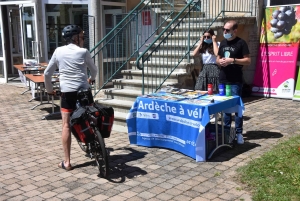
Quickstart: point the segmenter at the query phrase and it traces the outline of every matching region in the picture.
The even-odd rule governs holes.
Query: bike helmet
[[[69,25],[67,26],[62,30],[62,34],[63,38],[67,40],[67,39],[71,39],[73,35],[75,35],[79,34],[82,30],[80,26],[76,25]]]

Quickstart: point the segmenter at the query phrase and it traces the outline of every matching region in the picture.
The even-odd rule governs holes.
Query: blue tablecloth
[[[206,161],[205,132],[205,126],[210,122],[210,115],[223,111],[228,113],[237,112],[242,116],[244,109],[244,104],[239,96],[226,97],[217,95],[211,96],[206,95],[199,98],[204,101],[202,104],[200,100],[198,103],[191,103],[190,100],[175,101],[156,99],[145,97],[138,97],[134,103],[127,116],[127,120],[128,132],[130,143],[150,147],[160,147],[172,149],[178,151],[199,161]],[[214,104],[208,101],[214,98]]]

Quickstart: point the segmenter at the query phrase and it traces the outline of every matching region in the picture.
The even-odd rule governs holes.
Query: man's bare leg
[[[71,146],[71,132],[69,123],[70,121],[70,114],[72,113],[66,112],[61,112],[62,114],[62,142],[64,154],[64,167],[67,169],[71,168],[70,158]]]

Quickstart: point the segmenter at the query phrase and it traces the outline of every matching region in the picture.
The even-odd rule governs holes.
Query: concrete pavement
[[[158,201],[163,200],[194,201],[199,200],[203,201],[208,200],[251,200],[251,194],[244,189],[243,185],[236,180],[236,169],[269,150],[275,144],[289,136],[299,134],[300,128],[300,117],[299,102],[283,99],[253,97],[244,99],[246,107],[244,122],[244,134],[245,144],[237,146],[233,149],[220,152],[208,162],[195,163],[195,160],[173,150],[135,146],[130,144],[126,133],[113,132],[110,138],[106,139],[106,144],[110,151],[110,158],[111,178],[108,180],[98,177],[98,170],[93,161],[86,157],[74,139],[72,144],[71,159],[74,170],[66,172],[56,166],[62,160],[63,154],[61,143],[61,119],[47,120],[41,120],[42,116],[51,111],[51,105],[42,105],[33,110],[29,109],[39,101],[27,102],[31,97],[31,93],[20,94],[25,88],[19,85],[0,84],[0,131],[0,200],[89,200],[134,201],[145,200]]]

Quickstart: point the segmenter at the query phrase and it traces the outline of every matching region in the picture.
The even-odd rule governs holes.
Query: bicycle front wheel
[[[108,154],[106,150],[104,139],[103,139],[101,134],[96,127],[94,131],[96,135],[96,137],[95,141],[96,141],[95,157],[96,162],[100,173],[101,178],[102,177],[107,178],[109,174],[109,165]]]

